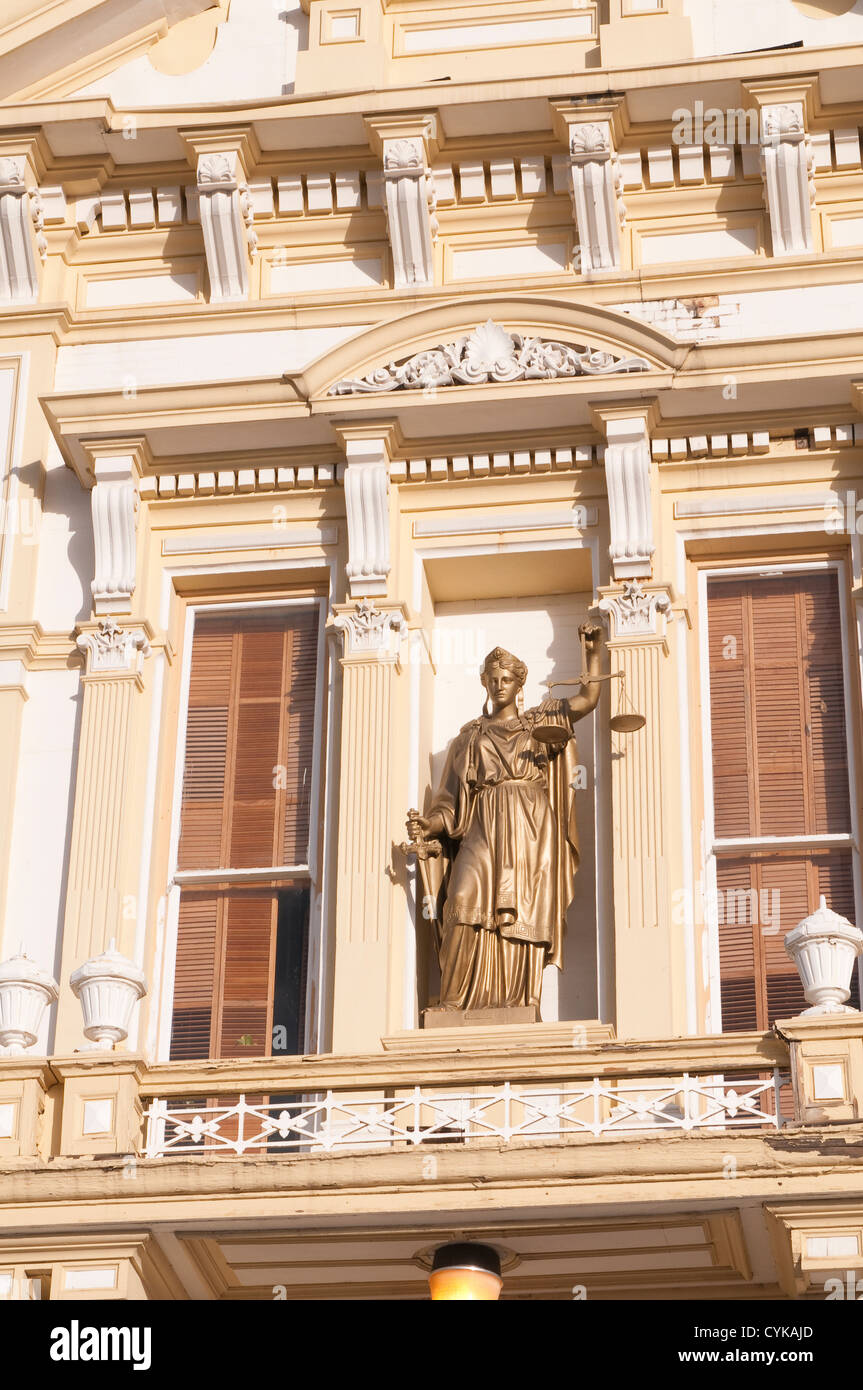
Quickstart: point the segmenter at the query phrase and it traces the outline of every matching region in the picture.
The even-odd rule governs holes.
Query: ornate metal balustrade
[[[502,1142],[777,1129],[787,1122],[791,1105],[787,1062],[775,1038],[749,1035],[744,1039],[688,1039],[671,1044],[591,1048],[579,1059],[572,1049],[553,1049],[554,1056],[508,1057],[509,1080],[499,1081],[501,1059],[457,1055],[450,1060],[400,1057],[364,1058],[351,1074],[350,1059],[263,1059],[258,1063],[202,1063],[197,1071],[195,1091],[178,1089],[196,1075],[191,1065],[157,1067],[144,1091],[151,1098],[145,1114],[144,1152],[150,1159],[174,1155],[315,1153],[368,1148],[401,1149],[424,1144]],[[658,1066],[684,1051],[687,1041],[697,1054],[687,1071]],[[585,1075],[590,1062],[604,1064]],[[159,1094],[159,1072],[167,1083]],[[331,1077],[339,1085],[320,1085]],[[230,1087],[234,1077],[246,1085]]]

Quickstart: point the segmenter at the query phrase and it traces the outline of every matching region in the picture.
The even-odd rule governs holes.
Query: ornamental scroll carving
[[[111,616],[99,622],[98,628],[85,631],[77,639],[77,646],[87,657],[87,674],[113,674],[138,671],[143,658],[150,654],[150,645],[147,635],[142,628],[125,629],[119,626]]]
[[[39,286],[31,227],[35,228],[37,248],[40,260],[44,261],[47,255],[47,243],[44,236],[44,213],[37,188],[28,192],[26,162],[23,157],[5,156],[0,159],[0,302],[31,303],[38,299]]]
[[[339,610],[331,619],[331,629],[343,633],[346,656],[374,653],[379,654],[388,653],[396,655],[408,631],[407,624],[401,611],[393,608],[380,609],[370,600],[362,599],[351,607]]]
[[[655,635],[657,631],[657,614],[669,612],[672,601],[664,591],[645,591],[638,581],[624,583],[622,593],[607,596],[601,599],[597,606],[598,611],[611,616],[614,625],[613,636]]]
[[[641,357],[617,358],[610,353],[583,345],[570,345],[509,332],[490,319],[471,333],[449,344],[440,344],[416,354],[403,363],[392,363],[376,368],[362,378],[340,380],[330,388],[329,395],[345,395],[400,390],[427,390],[456,385],[473,385],[524,380],[545,380],[646,371],[651,365]]]

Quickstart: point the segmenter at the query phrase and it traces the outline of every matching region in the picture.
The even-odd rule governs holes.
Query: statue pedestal
[[[439,1007],[431,1007],[423,1011],[422,1017],[424,1030],[444,1028],[521,1025],[540,1022],[539,1009],[534,1005],[468,1010],[456,1010]]]
[[[404,1056],[445,1059],[451,1067],[456,1056],[521,1055],[532,1050],[547,1058],[564,1053],[568,1055],[578,1048],[594,1050],[615,1043],[615,1026],[595,1020],[556,1022],[532,1022],[503,1025],[486,1022],[479,1026],[484,1010],[467,1013],[468,1024],[453,1022],[454,1014],[442,1015],[443,1011],[435,1010],[439,1018],[429,1026],[427,1009],[424,1029],[406,1030],[380,1038],[384,1052]],[[506,1015],[520,1010],[489,1010],[488,1013]]]

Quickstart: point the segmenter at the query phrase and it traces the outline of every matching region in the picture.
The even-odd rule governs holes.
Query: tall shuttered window
[[[717,907],[723,1032],[761,1029],[806,1007],[798,972],[784,950],[783,936],[817,906],[822,893],[832,909],[855,921],[843,664],[843,638],[837,575],[831,571],[773,578],[714,580],[707,585]]]
[[[310,602],[272,610],[198,613],[192,647],[176,880],[181,884],[176,958],[171,1047],[171,1059],[242,1057],[304,1050],[304,1005],[310,888],[310,819],[314,781],[316,681],[319,625],[319,605]]]

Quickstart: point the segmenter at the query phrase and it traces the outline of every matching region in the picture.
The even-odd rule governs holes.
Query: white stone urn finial
[[[59,992],[57,982],[25,955],[22,943],[19,953],[0,964],[0,1044],[8,1054],[19,1054],[36,1043],[46,1007],[57,1000]]]
[[[70,977],[71,988],[82,1005],[84,1034],[98,1048],[110,1049],[127,1037],[132,1010],[135,1003],[147,993],[146,979],[143,972],[131,961],[116,951],[113,937],[106,951],[81,965]]]
[[[818,909],[785,936],[785,949],[797,967],[803,984],[805,997],[811,1007],[803,1012],[808,1015],[819,1015],[858,1012],[845,1004],[850,994],[850,983],[855,961],[863,952],[863,933],[847,919],[829,909],[823,894]]]

